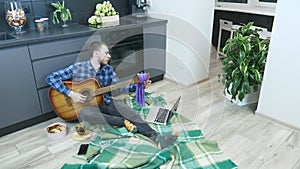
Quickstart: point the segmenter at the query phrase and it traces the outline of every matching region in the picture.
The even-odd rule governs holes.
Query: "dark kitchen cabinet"
[[[89,58],[88,47],[92,41],[99,40],[105,41],[109,46],[112,53],[111,65],[114,67],[117,73],[126,78],[135,74],[141,71],[150,72],[152,82],[163,79],[165,71],[166,49],[166,20],[150,19],[149,20],[137,21],[133,20],[129,23],[123,25],[97,30],[77,24],[64,30],[60,30],[53,29],[49,32],[45,32],[45,36],[29,31],[19,39],[4,42],[0,42],[0,55],[1,59],[0,66],[1,88],[0,90],[2,98],[0,103],[1,109],[0,132],[0,136],[10,133],[52,118],[56,116],[48,98],[49,85],[45,81],[46,76],[52,72],[65,67],[77,61],[85,60]],[[152,69],[148,71],[147,68]]]
[[[0,55],[1,59],[0,66],[1,88],[0,89],[1,97],[0,108],[1,112],[0,127],[1,128],[29,119],[36,117],[41,115],[41,109],[39,104],[38,94],[36,89],[36,85],[32,68],[31,63],[30,57],[27,46],[19,46],[17,47],[8,48],[0,50]]]
[[[90,36],[82,36],[84,37],[79,37],[62,40],[46,42],[44,43],[32,44],[28,45],[32,60],[32,65],[34,73],[41,106],[43,114],[53,111],[53,109],[49,101],[48,97],[48,93],[49,85],[45,81],[45,79],[48,74],[61,68],[63,68],[77,61],[80,52],[82,51],[85,44],[88,40]]]
[[[166,25],[151,25],[153,26],[145,27],[144,30],[144,35],[143,33],[144,39],[144,68],[147,72],[151,72],[150,73],[153,78],[152,81],[162,80],[166,69]]]

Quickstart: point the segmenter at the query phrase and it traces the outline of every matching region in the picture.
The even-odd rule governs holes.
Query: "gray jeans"
[[[137,126],[138,132],[150,138],[150,139],[154,139],[157,135],[157,132],[150,127],[147,122],[144,121],[139,114],[130,107],[122,102],[120,101],[114,100],[109,104],[108,105],[104,103],[101,106],[97,107],[87,107],[83,108],[80,114],[80,119],[86,121],[87,121],[92,124],[99,125],[99,124],[105,126],[107,125],[119,127],[124,127],[124,120],[126,119],[133,123],[133,124]]]

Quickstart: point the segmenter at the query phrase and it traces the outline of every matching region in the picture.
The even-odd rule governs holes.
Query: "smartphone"
[[[77,154],[80,155],[85,155],[87,153],[88,145],[89,144],[81,144],[79,150]]]

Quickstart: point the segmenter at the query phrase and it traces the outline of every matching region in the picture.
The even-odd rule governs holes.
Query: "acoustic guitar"
[[[108,86],[105,87],[101,87],[98,82],[95,78],[90,78],[80,82],[68,81],[64,81],[63,83],[70,89],[75,92],[77,92],[85,96],[86,96],[86,101],[83,103],[76,103],[69,97],[59,92],[51,87],[50,88],[48,93],[50,102],[56,114],[61,118],[67,121],[74,120],[76,120],[79,114],[84,107],[91,106],[100,106],[103,102],[103,96],[102,94],[134,83],[138,83],[140,82],[137,75],[133,79]],[[149,80],[151,74],[147,74]]]

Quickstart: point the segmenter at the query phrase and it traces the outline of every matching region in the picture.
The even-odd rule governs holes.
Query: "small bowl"
[[[47,134],[47,137],[50,139],[55,139],[64,138],[62,137],[66,136],[67,132],[67,125],[63,123],[54,123],[50,125],[45,129],[45,130]]]

